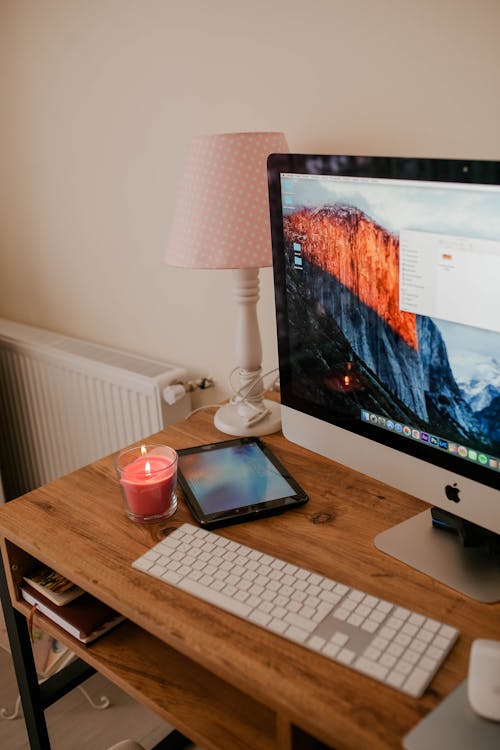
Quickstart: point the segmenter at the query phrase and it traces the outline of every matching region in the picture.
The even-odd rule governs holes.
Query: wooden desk
[[[264,438],[311,497],[307,506],[277,516],[219,530],[220,534],[449,623],[461,629],[462,636],[424,696],[418,701],[228,614],[131,568],[131,562],[162,537],[164,530],[192,520],[180,494],[178,513],[162,525],[138,526],[125,517],[111,457],[107,457],[9,503],[0,508],[1,545],[14,607],[26,615],[27,606],[19,599],[18,584],[26,565],[33,557],[53,567],[125,615],[130,620],[91,645],[84,647],[39,616],[46,629],[70,645],[86,662],[208,750],[318,750],[322,748],[373,750],[401,747],[401,738],[466,676],[471,642],[476,637],[500,639],[500,605],[481,605],[377,551],[372,540],[377,533],[425,508],[419,501],[293,445],[278,434]],[[150,442],[167,443],[178,449],[209,441],[228,439],[214,428],[210,411],[152,436]]]

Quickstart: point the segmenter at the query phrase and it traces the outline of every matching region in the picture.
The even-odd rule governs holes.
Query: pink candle
[[[170,515],[176,510],[176,490],[177,457],[174,450],[164,447],[153,454],[146,453],[135,458],[133,452],[126,451],[131,459],[129,463],[123,462],[119,467],[120,481],[128,515],[134,520],[143,521],[155,521]],[[141,451],[146,452],[144,446]]]

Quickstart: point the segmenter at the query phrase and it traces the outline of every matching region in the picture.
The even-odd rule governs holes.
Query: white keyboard
[[[190,524],[183,524],[133,563],[133,567],[253,623],[412,696],[421,697],[460,634],[456,628],[332,580]]]

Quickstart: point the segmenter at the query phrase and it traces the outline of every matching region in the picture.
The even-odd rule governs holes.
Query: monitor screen
[[[396,158],[283,154],[270,156],[268,166],[284,432],[298,442],[499,533],[500,525],[500,311],[497,288],[500,277],[500,163]]]

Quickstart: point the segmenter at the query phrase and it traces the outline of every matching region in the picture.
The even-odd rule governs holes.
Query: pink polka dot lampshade
[[[173,218],[165,261],[168,265],[195,268],[257,268],[272,265],[267,178],[267,158],[270,153],[288,153],[288,147],[284,134],[277,132],[248,132],[198,136],[192,140]]]

